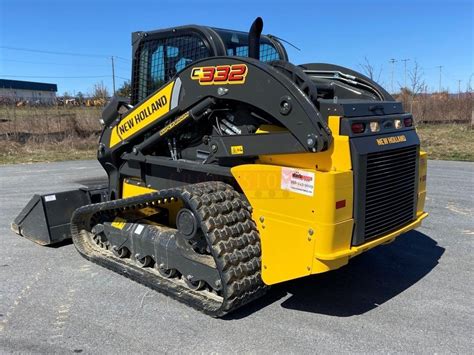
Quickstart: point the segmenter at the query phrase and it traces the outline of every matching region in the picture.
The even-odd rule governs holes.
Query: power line
[[[33,49],[16,47],[4,46],[0,46],[0,48],[11,50],[24,51],[28,52],[41,53],[59,55],[77,56],[88,57],[100,58],[104,58],[109,57],[105,55],[91,54],[68,52],[52,51]]]
[[[32,76],[12,75],[6,75],[0,74],[0,77],[4,77],[21,78],[36,78],[55,79],[66,79],[85,78],[109,78],[110,76],[111,75],[93,76]]]
[[[107,64],[90,64],[84,65],[68,63],[64,63],[46,62],[39,62],[29,61],[17,60],[7,59],[3,59],[0,61],[8,62],[23,63],[30,64],[49,65],[71,66],[78,67],[78,66],[97,67],[109,67],[109,65]]]
[[[126,62],[128,63],[131,62],[131,59],[126,58],[118,56],[114,56],[115,58]]]
[[[18,47],[4,46],[0,46],[0,48],[11,50],[22,51],[37,53],[51,54],[56,55],[79,56],[83,57],[102,58],[108,58],[111,56],[109,55],[91,54],[70,52],[54,51],[35,49]],[[129,62],[132,60],[122,57],[118,56],[114,56],[114,57],[123,61]]]

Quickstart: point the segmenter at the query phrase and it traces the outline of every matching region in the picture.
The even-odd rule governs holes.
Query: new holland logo
[[[377,144],[379,145],[383,145],[399,143],[406,142],[406,140],[407,140],[405,135],[398,135],[400,136],[396,136],[381,138],[376,139]]]
[[[192,69],[191,74],[191,79],[198,81],[200,85],[212,85],[235,84],[244,84],[248,71],[248,67],[244,64],[236,64],[234,65],[224,65],[212,66],[196,67]]]
[[[113,147],[123,141],[131,137],[155,122],[158,122],[158,120],[170,111],[170,104],[174,81],[173,81],[154,94],[145,101],[137,106],[120,121],[112,130],[110,138],[109,147]]]

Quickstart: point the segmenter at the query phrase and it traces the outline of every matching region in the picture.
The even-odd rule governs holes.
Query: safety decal
[[[243,64],[236,64],[234,65],[222,65],[214,66],[196,67],[192,69],[191,74],[191,79],[198,81],[200,85],[212,85],[235,84],[244,84],[248,71],[247,65]]]
[[[244,149],[242,145],[238,145],[240,146],[231,146],[231,154],[234,155],[240,155],[244,154]]]
[[[114,219],[114,221],[110,224],[114,227],[121,230],[125,227],[126,223],[126,220],[118,217]]]
[[[281,189],[286,190],[305,195],[310,196],[314,196],[315,177],[314,173],[296,169],[283,167],[281,171]]]

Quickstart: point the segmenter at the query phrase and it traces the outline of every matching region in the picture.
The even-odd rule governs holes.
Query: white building
[[[56,84],[22,81],[14,80],[0,79],[0,102],[3,101],[11,102],[28,101],[31,103],[39,103],[50,104],[55,103],[56,100],[57,84]]]

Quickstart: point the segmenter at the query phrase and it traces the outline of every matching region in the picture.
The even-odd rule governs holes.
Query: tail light
[[[404,121],[404,126],[407,127],[411,127],[413,124],[413,119],[411,118],[405,118]]]
[[[363,133],[365,130],[365,124],[363,123],[353,123],[351,127],[353,133]]]

